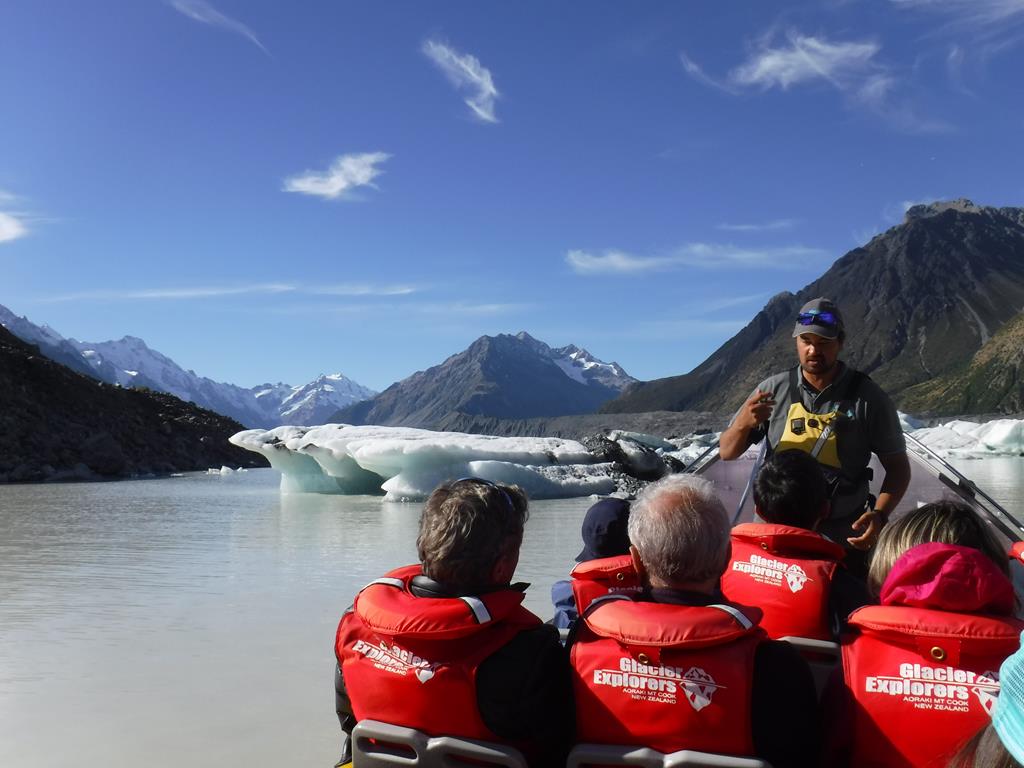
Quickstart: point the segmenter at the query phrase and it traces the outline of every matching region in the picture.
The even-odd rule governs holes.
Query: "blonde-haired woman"
[[[1014,617],[1016,598],[1008,574],[1008,561],[984,522],[966,505],[947,501],[926,505],[891,523],[882,533],[869,573],[869,585],[879,598],[880,605],[863,607],[849,616],[850,633],[842,638],[843,673],[826,692],[827,721],[832,731],[828,738],[828,764],[892,768],[945,765],[958,748],[988,721],[999,692],[998,669],[1003,660],[1017,649],[1024,623]]]

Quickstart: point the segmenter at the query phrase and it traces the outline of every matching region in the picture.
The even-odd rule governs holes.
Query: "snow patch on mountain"
[[[39,326],[0,305],[0,324],[26,342],[37,345],[44,355],[79,372],[109,383],[127,387],[143,387],[167,393],[234,419],[247,426],[271,427],[287,422],[320,423],[340,408],[370,397],[376,393],[339,373],[324,375],[305,385],[265,384],[250,388],[215,381],[184,369],[170,358],[151,348],[140,338],[132,336],[106,342],[80,342],[73,338],[66,338],[47,325]]]

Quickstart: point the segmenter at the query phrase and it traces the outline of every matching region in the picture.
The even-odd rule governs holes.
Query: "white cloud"
[[[423,304],[410,306],[409,310],[432,314],[448,315],[452,314],[465,315],[493,315],[513,313],[532,309],[531,304],[517,303],[488,303],[455,302],[442,304]]]
[[[599,255],[580,250],[571,250],[565,255],[566,262],[576,273],[585,275],[608,274],[636,274],[668,271],[688,267],[702,269],[725,269],[743,266],[750,267],[802,268],[810,261],[817,260],[828,255],[823,250],[801,246],[793,246],[762,248],[742,248],[729,244],[689,243],[665,255],[641,256],[611,249]]]
[[[879,44],[870,41],[856,42],[831,42],[822,38],[789,33],[788,44],[773,48],[765,43],[747,62],[733,70],[730,76],[731,81],[742,86],[759,86],[764,89],[779,87],[785,90],[793,85],[815,80],[825,80],[844,90],[850,81],[860,81],[866,72],[874,66],[873,60],[880,49]]]
[[[319,295],[356,297],[363,296],[399,296],[412,294],[418,291],[417,287],[406,285],[378,286],[364,284],[342,284],[331,286],[321,286],[313,288],[308,292]]]
[[[835,41],[791,31],[780,42],[776,33],[770,33],[760,38],[747,61],[733,69],[723,83],[705,74],[695,62],[681,53],[684,66],[689,74],[700,82],[736,94],[751,88],[788,90],[793,87],[825,82],[845,97],[847,107],[870,111],[901,132],[919,134],[947,133],[953,130],[949,123],[920,117],[906,99],[897,98],[895,92],[900,84],[891,67],[877,59],[882,46],[871,40]]]
[[[392,155],[382,152],[342,155],[336,158],[326,172],[307,171],[285,179],[283,190],[322,197],[328,199],[348,199],[351,191],[363,186],[377,187],[372,181],[383,172],[377,166],[389,159]]]
[[[478,59],[470,54],[461,54],[449,46],[434,40],[427,40],[422,47],[422,52],[439,67],[458,90],[469,91],[470,95],[464,100],[476,117],[485,122],[494,123],[498,122],[495,112],[495,101],[499,96],[490,71],[481,65]]]
[[[18,239],[27,235],[29,231],[27,227],[17,214],[0,211],[0,243],[9,242]]]
[[[268,51],[250,28],[243,23],[225,15],[203,0],[172,0],[171,4],[174,9],[191,19],[209,25],[222,28],[247,39],[269,55]]]
[[[722,223],[716,226],[717,229],[725,231],[746,232],[777,231],[778,230],[790,229],[796,225],[797,220],[793,219],[779,219],[759,224],[738,224]]]
[[[699,64],[692,59],[684,52],[680,52],[679,56],[682,65],[687,74],[693,79],[701,84],[732,93],[737,92],[728,83],[724,83],[708,75]]]
[[[955,15],[960,22],[977,26],[990,26],[1018,20],[1024,16],[1024,0],[891,0],[895,5],[912,8],[917,7],[937,10]]]
[[[659,271],[673,268],[675,264],[672,259],[665,257],[651,257],[635,256],[619,251],[611,250],[599,255],[579,250],[570,250],[566,256],[566,261],[574,271],[580,274],[614,274],[637,273]]]
[[[277,283],[237,286],[198,286],[175,288],[162,288],[127,290],[89,291],[43,298],[43,302],[64,302],[82,300],[105,300],[109,301],[128,300],[170,300],[219,298],[244,295],[272,295],[297,291],[296,285]]]
[[[128,300],[180,300],[225,298],[237,296],[282,295],[363,297],[367,298],[404,296],[419,292],[419,287],[409,285],[342,284],[324,286],[283,282],[240,285],[206,285],[179,287],[118,290],[88,291],[43,298],[43,302],[61,302],[83,300],[123,301]]]

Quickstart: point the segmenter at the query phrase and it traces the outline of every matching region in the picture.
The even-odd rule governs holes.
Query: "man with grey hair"
[[[567,661],[556,630],[522,607],[526,584],[512,584],[528,514],[526,495],[520,488],[467,477],[436,488],[422,510],[417,547],[420,563],[391,571],[362,590],[340,622],[336,638],[336,708],[344,733],[349,736],[358,719],[376,720],[416,729],[433,736],[455,736],[514,745],[525,753],[531,765],[562,765],[573,736],[573,711]],[[341,763],[350,759],[347,742]]]
[[[726,512],[709,481],[690,475],[672,475],[645,488],[633,505],[629,523],[632,559],[645,590],[633,600],[620,594],[594,601],[581,620],[571,650],[579,742],[648,747],[667,753],[685,749],[739,756],[757,756],[776,767],[817,765],[820,720],[811,672],[797,651],[784,642],[770,641],[757,625],[760,610],[727,603],[719,592],[719,580],[730,559],[730,527]],[[761,566],[767,579],[775,572],[768,559]]]

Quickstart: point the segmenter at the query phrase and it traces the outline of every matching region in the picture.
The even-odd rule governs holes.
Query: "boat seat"
[[[637,766],[641,768],[674,768],[678,766],[686,768],[771,768],[770,763],[760,759],[686,750],[664,753],[644,747],[617,746],[597,744],[579,744],[572,749],[567,760],[567,768],[583,768],[587,766]]]
[[[432,737],[418,730],[372,720],[362,720],[354,728],[352,734],[352,768],[457,768],[461,766],[519,768],[527,768],[527,763],[521,752],[511,747],[489,742],[464,739],[448,736]]]
[[[819,700],[829,679],[840,662],[841,650],[839,644],[835,642],[802,637],[786,636],[779,639],[795,647],[801,654],[810,667],[814,680],[816,690]]]

